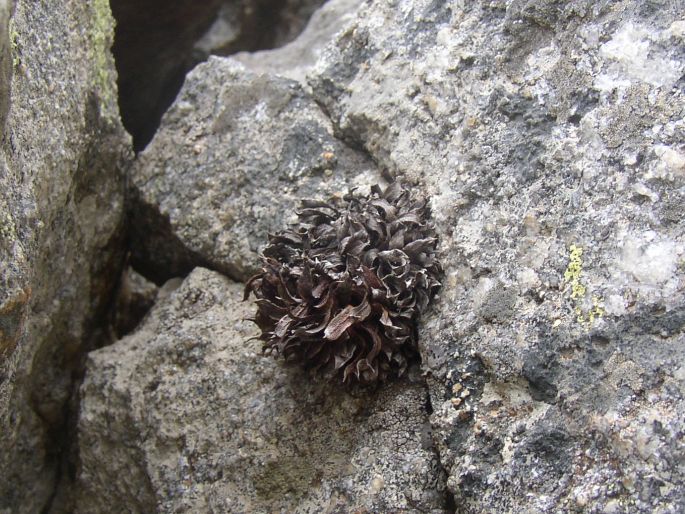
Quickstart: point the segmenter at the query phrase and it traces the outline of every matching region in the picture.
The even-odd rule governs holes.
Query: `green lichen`
[[[583,251],[582,247],[577,246],[574,244],[570,246],[570,252],[569,263],[564,275],[565,281],[571,285],[572,292],[571,297],[573,299],[583,297],[586,292],[585,286],[581,283],[580,279],[582,272],[582,268],[583,264],[582,259]]]
[[[12,60],[12,64],[15,69],[21,65],[21,56],[20,58],[21,50],[19,40],[19,35],[14,22],[14,18],[10,18],[8,26],[9,38],[10,43]]]
[[[91,61],[94,66],[93,87],[100,98],[100,114],[104,119],[112,121],[118,117],[113,108],[116,104],[115,78],[112,73],[113,65],[110,50],[113,39],[113,20],[108,0],[95,0],[90,4],[92,11],[92,26],[89,34],[90,42]]]
[[[592,326],[596,320],[602,317],[604,313],[603,300],[600,296],[594,295],[591,297],[592,307],[588,309],[584,307],[588,290],[586,285],[582,282],[583,264],[583,248],[577,245],[573,244],[569,248],[569,262],[564,274],[564,280],[570,288],[570,293],[569,298],[572,303],[577,322],[588,327]]]

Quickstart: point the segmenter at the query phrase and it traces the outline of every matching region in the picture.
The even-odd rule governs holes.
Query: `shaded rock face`
[[[80,512],[111,512],[112,508],[132,512],[436,512],[443,512],[444,488],[427,421],[427,390],[417,376],[370,393],[350,394],[328,384],[313,384],[297,369],[290,369],[262,356],[260,342],[247,340],[257,334],[254,325],[242,319],[252,314],[255,305],[241,301],[243,287],[214,272],[197,267],[176,291],[165,293],[137,332],[113,345],[90,354],[86,379],[81,390],[83,401],[79,425],[82,463]]]
[[[139,157],[131,173],[132,258],[134,266],[156,282],[187,273],[196,265],[209,266],[236,279],[246,280],[260,265],[256,254],[266,241],[267,233],[283,228],[294,219],[301,198],[322,198],[345,193],[350,186],[374,180],[375,167],[365,154],[352,149],[333,137],[330,122],[300,84],[284,78],[248,72],[242,65],[228,59],[212,58],[192,71],[176,102],[165,116],[163,125],[152,143]]]
[[[155,303],[159,289],[156,285],[128,267],[122,274],[117,287],[116,296],[109,318],[109,323],[114,334],[114,338],[120,338],[134,331],[147,313]]]
[[[240,51],[253,51],[280,46],[295,38],[301,31],[312,12],[320,5],[321,0],[303,2],[291,0],[210,0],[199,3],[187,0],[168,2],[157,0],[111,0],[112,10],[117,21],[116,38],[113,50],[119,74],[120,106],[124,124],[133,137],[135,149],[142,150],[151,140],[163,114],[175,99],[189,70],[212,54],[227,55]]]
[[[67,2],[56,5],[18,1],[13,7],[10,2],[0,2],[0,87],[3,142],[0,154],[0,477],[0,512],[40,512],[63,501],[58,485],[73,479],[74,471],[65,466],[72,412],[72,383],[82,370],[82,358],[98,319],[102,317],[123,259],[123,171],[129,156],[129,141],[118,120],[114,64],[108,50],[112,40],[112,21],[107,2]]]
[[[13,3],[8,0],[3,0],[0,4],[0,128],[4,129],[4,125],[9,107],[12,69],[12,48],[13,32],[11,31],[10,23],[13,7]]]
[[[624,2],[399,2],[367,4],[325,53],[309,80],[317,100],[331,116],[338,136],[364,147],[379,165],[421,180],[432,198],[447,277],[438,304],[421,329],[422,356],[430,387],[436,440],[457,507],[464,512],[582,511],[593,512],[673,512],[685,509],[683,457],[685,322],[683,217],[673,214],[682,203],[685,172],[683,77],[685,61],[682,3]]]

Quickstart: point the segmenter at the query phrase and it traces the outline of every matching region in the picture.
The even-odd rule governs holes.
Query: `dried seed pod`
[[[368,197],[349,194],[341,200],[326,202],[304,200],[298,213],[299,223],[290,229],[271,236],[262,256],[263,270],[249,280],[245,289],[245,299],[251,292],[256,296],[257,312],[254,321],[260,328],[265,352],[280,355],[287,361],[302,363],[306,369],[341,378],[344,383],[371,383],[404,373],[409,361],[417,357],[417,321],[440,286],[438,279],[442,271],[436,255],[437,238],[430,223],[427,202],[413,200],[408,190],[397,181],[384,190],[374,185]]]

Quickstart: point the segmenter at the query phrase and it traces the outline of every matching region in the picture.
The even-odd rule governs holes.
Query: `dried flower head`
[[[440,265],[435,255],[437,240],[429,220],[429,209],[426,201],[413,200],[408,190],[397,181],[384,190],[377,186],[372,187],[370,196],[364,197],[350,193],[341,200],[327,202],[303,201],[298,224],[288,230],[269,236],[269,243],[262,254],[263,270],[249,280],[245,289],[245,298],[254,292],[258,309],[254,321],[260,328],[265,352],[274,352],[291,362],[301,362],[304,367],[329,376],[338,376],[346,383],[370,383],[383,380],[390,375],[401,375],[406,369],[409,361],[417,357],[417,320],[439,287]]]

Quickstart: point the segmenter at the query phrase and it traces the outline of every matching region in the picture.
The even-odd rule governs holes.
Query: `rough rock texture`
[[[4,130],[4,126],[9,108],[12,68],[13,59],[12,54],[12,49],[13,31],[11,31],[10,23],[13,7],[13,3],[9,0],[0,0],[0,130]]]
[[[370,392],[353,395],[324,383],[315,385],[298,372],[261,355],[261,343],[247,339],[257,334],[253,324],[242,319],[252,313],[255,305],[241,301],[243,287],[214,272],[198,268],[175,290],[159,301],[138,331],[109,347],[90,353],[86,379],[80,391],[83,399],[79,430],[82,468],[80,512],[334,512],[443,512],[444,484],[429,432],[426,388],[417,377]]]
[[[339,194],[349,186],[375,182],[374,170],[385,168],[416,181],[420,190],[431,197],[446,275],[440,298],[422,324],[419,343],[431,397],[433,437],[457,512],[679,512],[685,509],[685,221],[681,213],[685,197],[685,1],[453,1],[395,0],[362,4],[355,16],[341,17],[341,30],[313,69],[287,62],[291,50],[262,54],[264,66],[243,55],[246,66],[301,78],[309,72],[309,89],[284,78],[257,74],[228,59],[212,59],[193,72],[152,145],[142,154],[132,177],[133,258],[137,269],[158,282],[202,264],[242,280],[251,272],[267,232],[284,228],[298,199]],[[299,373],[259,357],[234,298],[238,288],[212,272],[198,270],[169,298],[161,301],[137,332],[92,357],[85,386],[81,430],[83,513],[119,506],[125,510],[318,511],[334,489],[332,511],[423,511],[442,506],[441,479],[424,434],[421,384],[403,381],[357,400],[327,386],[306,383]],[[407,454],[417,466],[396,463]]]
[[[68,410],[73,378],[77,373],[95,321],[101,316],[121,265],[124,185],[122,169],[128,154],[128,140],[118,120],[114,65],[108,49],[112,39],[112,22],[107,1],[54,3],[20,1],[15,4],[13,17],[9,22],[10,2],[0,2],[0,90],[3,137],[0,155],[0,477],[0,512],[40,512],[53,501],[57,482],[69,479],[63,466],[69,422]]]
[[[615,2],[501,1],[449,3],[403,0],[367,3],[351,26],[328,48],[310,81],[316,98],[331,115],[338,134],[365,148],[379,165],[421,180],[433,199],[447,276],[441,299],[421,331],[423,361],[429,377],[436,439],[458,512],[678,512],[685,509],[685,335],[685,223],[682,214],[685,187],[684,106],[685,37],[684,2],[621,1]]]
[[[171,277],[186,274],[196,265],[205,265],[239,279],[247,279],[258,266],[257,252],[266,243],[266,234],[284,228],[293,218],[301,198],[319,198],[346,192],[354,179],[359,184],[372,181],[375,167],[365,154],[351,149],[333,137],[330,122],[300,84],[284,78],[251,73],[234,60],[214,57],[191,71],[178,98],[166,115],[155,139],[139,157],[132,171],[132,257],[135,268],[159,283]]]

